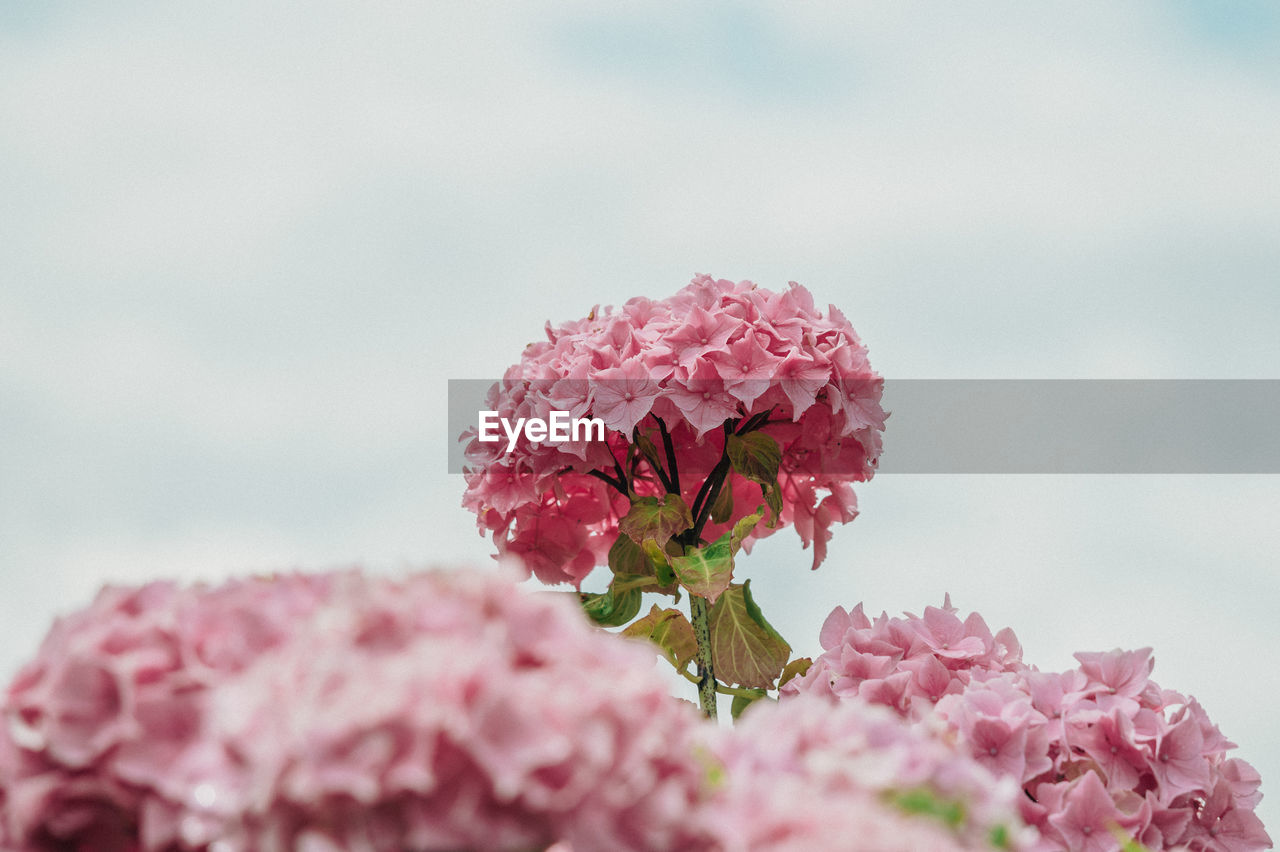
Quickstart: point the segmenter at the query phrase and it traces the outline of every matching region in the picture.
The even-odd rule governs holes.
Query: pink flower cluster
[[[879,707],[855,700],[834,705],[809,695],[783,703],[752,706],[732,731],[727,733],[719,750],[726,772],[725,787],[707,814],[710,834],[720,839],[724,850],[766,850],[873,849],[879,852],[913,852],[917,850],[1030,849],[1037,835],[1018,818],[1020,791],[1014,781],[998,779],[925,723],[910,723]]]
[[[1258,773],[1245,761],[1225,756],[1233,748],[1195,700],[1161,688],[1149,678],[1154,663],[1150,649],[1076,654],[1080,666],[1062,673],[1041,672],[1022,663],[1019,643],[1007,628],[994,635],[976,612],[962,621],[948,599],[942,608],[928,607],[922,617],[868,619],[859,604],[851,613],[837,607],[821,629],[822,653],[805,677],[789,682],[785,694],[811,693],[873,701],[912,719],[941,718],[978,761],[1000,776],[1015,780],[1025,791],[1021,814],[1042,833],[1043,849],[1101,852],[1120,849],[1116,830],[1153,850],[1179,848],[1233,852],[1270,848],[1270,840],[1253,810],[1260,798]]]
[[[687,703],[671,697],[647,646],[602,634],[565,597],[523,591],[509,578],[482,572],[429,572],[396,581],[340,572],[235,581],[215,588],[183,588],[170,583],[104,590],[90,606],[59,621],[5,695],[0,733],[0,849],[42,850],[255,852],[485,848],[650,849],[727,852],[825,848],[976,850],[998,837],[1003,848],[1022,849],[1013,782],[1004,785],[929,729],[858,701],[838,707],[817,699],[754,707],[732,732],[705,723]]]
[[[601,634],[560,596],[523,594],[511,580],[477,572],[420,574],[400,582],[346,573],[238,581],[216,588],[183,589],[168,583],[104,590],[91,606],[60,621],[8,690],[0,738],[0,849],[276,851],[280,850],[529,849],[565,839],[584,849],[678,848],[687,842],[680,820],[703,799],[708,769],[691,758],[698,719],[692,708],[671,698],[648,649]]]
[[[511,422],[566,410],[573,417],[598,417],[608,426],[607,440],[532,444],[523,440],[508,454],[506,442],[470,441],[464,505],[476,513],[481,532],[491,534],[499,552],[519,555],[543,582],[580,584],[594,566],[604,564],[629,499],[590,472],[614,473],[626,461],[637,427],[666,458],[658,421],[666,426],[676,458],[681,495],[692,506],[699,487],[720,460],[726,438],[721,425],[770,412],[764,431],[778,441],[783,452],[779,482],[783,503],[781,526],[793,523],[805,546],[814,545],[814,568],[823,560],[832,523],[848,523],[857,513],[851,482],[871,477],[879,455],[885,414],[880,405],[882,381],[869,365],[866,351],[846,318],[832,305],[825,314],[816,310],[810,292],[796,284],[777,294],[746,281],[738,283],[701,276],[668,300],[632,299],[620,309],[593,310],[587,318],[546,328],[547,341],[531,344],[490,393],[486,405]],[[733,475],[734,512],[724,523],[707,526],[706,538],[716,538],[762,503],[760,486]],[[647,461],[633,485],[639,495],[659,495],[665,491]],[[772,532],[761,523],[752,537]]]

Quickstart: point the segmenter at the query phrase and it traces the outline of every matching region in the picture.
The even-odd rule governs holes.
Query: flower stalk
[[[691,619],[697,644],[697,654],[696,659],[698,692],[700,709],[707,718],[715,719],[718,717],[717,704],[717,684],[714,672],[708,613],[709,609],[707,600],[701,596],[689,594]]]

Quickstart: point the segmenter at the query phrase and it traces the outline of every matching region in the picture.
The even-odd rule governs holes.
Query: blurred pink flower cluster
[[[941,726],[906,722],[885,709],[858,700],[833,704],[808,695],[785,702],[753,705],[731,732],[726,732],[720,750],[727,779],[716,808],[708,810],[709,833],[722,841],[725,850],[782,850],[873,849],[879,852],[947,851],[965,849],[1029,849],[1038,835],[1017,816],[1021,791],[1012,780],[997,778],[944,738]]]
[[[885,414],[880,405],[882,381],[869,365],[866,351],[847,319],[832,305],[824,314],[816,310],[810,292],[796,284],[777,294],[746,281],[738,283],[701,276],[666,300],[632,299],[620,309],[593,310],[587,318],[546,328],[547,340],[530,345],[489,394],[487,406],[511,422],[564,410],[574,417],[598,417],[608,426],[607,441],[521,442],[509,453],[505,442],[470,441],[464,505],[476,513],[481,531],[490,533],[500,553],[518,554],[543,582],[580,584],[593,567],[603,564],[617,535],[619,519],[631,508],[627,497],[590,472],[614,473],[626,460],[637,428],[665,456],[659,421],[665,426],[677,463],[680,492],[689,506],[721,457],[726,440],[722,424],[770,414],[763,430],[781,445],[782,525],[794,524],[805,546],[814,545],[814,568],[824,559],[832,523],[850,521],[857,513],[851,482],[870,478],[879,455]],[[735,507],[730,518],[706,527],[713,540],[762,503],[760,486],[741,477],[730,477]],[[649,474],[634,481],[636,494],[658,496],[665,490],[657,477]],[[761,523],[751,537],[767,536],[772,530]]]
[[[1261,797],[1259,775],[1246,761],[1225,756],[1232,747],[1194,699],[1161,688],[1149,678],[1154,663],[1150,649],[1076,654],[1079,667],[1060,673],[1041,672],[1022,663],[1020,645],[1009,629],[993,635],[978,613],[961,620],[948,599],[942,608],[928,607],[922,617],[868,619],[860,605],[851,612],[837,607],[821,629],[823,652],[806,675],[785,685],[783,696],[808,693],[868,701],[888,706],[907,718],[922,719],[938,714],[978,762],[1023,787],[1022,816],[1040,831],[1046,849],[1098,852],[1120,849],[1116,830],[1153,850],[1179,848],[1233,852],[1270,848],[1270,840],[1253,810]]]
[[[87,608],[60,620],[6,693],[0,741],[0,850],[307,852],[478,849],[675,850],[726,852],[827,848],[939,849],[1021,848],[1015,783],[1001,783],[932,730],[860,701],[838,706],[816,699],[755,706],[732,732],[703,721],[688,703],[670,696],[646,646],[595,631],[578,608],[559,595],[523,591],[508,577],[477,572],[431,572],[396,581],[344,572],[235,581],[213,589],[156,583],[134,589],[108,588]]]
[[[576,608],[556,595],[522,593],[511,580],[477,572],[420,574],[399,582],[347,573],[238,581],[216,588],[186,589],[160,582],[135,589],[108,588],[86,609],[59,621],[8,690],[0,739],[0,849],[280,851],[542,848],[559,838],[591,848],[630,849],[679,848],[683,818],[703,798],[707,768],[692,758],[698,720],[691,706],[671,698],[647,648],[595,632]]]

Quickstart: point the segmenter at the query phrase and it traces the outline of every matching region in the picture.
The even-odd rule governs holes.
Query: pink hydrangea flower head
[[[814,691],[845,696],[860,696],[875,703],[892,704],[899,712],[917,719],[929,713],[942,697],[963,691],[976,676],[985,676],[1021,670],[1021,646],[1009,630],[993,635],[978,613],[961,620],[948,598],[942,607],[927,607],[923,617],[909,615],[894,619],[883,613],[872,622],[858,605],[851,613],[838,606],[828,617],[819,635],[824,653],[817,658],[805,678],[792,680],[783,688],[786,694]],[[888,695],[897,697],[892,701],[884,700]]]
[[[719,838],[724,850],[874,849],[883,851],[992,849],[991,839],[1000,838],[1005,849],[1033,849],[1039,837],[1024,826],[1018,815],[1019,788],[1010,780],[997,778],[948,742],[942,728],[904,721],[884,709],[855,699],[835,706],[812,695],[785,703],[752,706],[734,729],[723,736],[716,750],[724,764],[725,784],[703,816],[710,835]]]
[[[650,460],[631,451],[641,436],[666,450],[659,433],[665,429],[676,459],[681,497],[692,506],[700,486],[717,465],[726,442],[724,426],[762,419],[760,430],[778,442],[782,455],[777,483],[782,506],[777,525],[758,524],[743,544],[793,524],[805,547],[814,546],[814,568],[823,560],[833,524],[850,522],[858,512],[851,483],[869,479],[876,469],[886,414],[880,406],[882,379],[870,368],[865,349],[846,318],[833,307],[818,311],[809,292],[795,283],[775,293],[747,281],[736,283],[703,275],[667,300],[632,299],[620,308],[593,309],[587,318],[546,327],[546,340],[530,345],[490,392],[486,406],[510,422],[556,410],[604,421],[607,439],[532,443],[521,437],[508,453],[507,442],[483,442],[469,435],[464,505],[475,513],[480,532],[491,536],[499,554],[520,555],[529,571],[545,582],[580,584],[595,566],[604,564],[630,500],[606,479],[623,473],[637,496],[659,496],[664,490]],[[729,484],[735,498],[731,515],[705,527],[707,541],[722,534],[764,502],[760,485]]]
[[[87,608],[60,621],[7,691],[0,745],[0,848],[127,850],[534,848],[562,839],[582,849],[678,848],[686,842],[682,817],[706,798],[707,768],[695,758],[700,721],[690,706],[672,699],[646,648],[599,633],[562,597],[524,592],[507,576],[473,571],[421,573],[396,581],[347,572],[242,580],[211,588],[161,584],[105,591]]]
[[[1150,680],[1154,661],[1149,650],[1077,653],[1078,667],[1064,672],[1042,672],[1024,664],[1016,637],[1007,628],[993,635],[977,613],[961,620],[949,601],[918,616],[867,618],[860,605],[850,611],[837,607],[819,633],[823,650],[805,676],[784,685],[782,698],[818,694],[830,700],[871,701],[910,719],[943,723],[972,759],[996,775],[1016,782],[1025,792],[1019,803],[1024,820],[1039,831],[1045,849],[1119,850],[1119,836],[1137,840],[1149,849],[1262,850],[1272,845],[1254,810],[1260,798],[1258,773],[1245,761],[1225,756],[1233,747],[1197,702]]]

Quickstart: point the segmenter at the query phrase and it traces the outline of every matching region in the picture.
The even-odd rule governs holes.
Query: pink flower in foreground
[[[647,647],[601,633],[564,596],[527,592],[503,576],[472,571],[421,573],[398,581],[347,572],[238,580],[214,588],[155,583],[135,589],[107,588],[90,606],[59,621],[7,691],[0,734],[0,849],[124,852],[284,852],[492,849],[667,850],[698,852],[832,848],[884,850],[982,848],[993,831],[1021,849],[1012,782],[1001,783],[933,731],[861,702],[841,707],[814,699],[753,708],[733,732],[703,722],[687,703],[671,697]],[[1219,798],[1222,810],[1252,782],[1238,766]]]
[[[648,459],[630,454],[636,429],[666,457],[659,423],[667,428],[679,473],[679,492],[689,507],[719,461],[726,442],[722,426],[768,415],[760,430],[778,443],[782,455],[777,482],[783,510],[776,528],[758,523],[744,544],[793,523],[805,547],[814,546],[814,568],[823,560],[833,524],[850,522],[858,513],[851,483],[869,479],[876,469],[886,415],[880,405],[882,381],[869,365],[864,348],[847,319],[834,307],[818,312],[808,291],[796,284],[777,294],[747,281],[737,283],[700,276],[668,300],[632,299],[619,309],[605,308],[584,319],[546,327],[547,340],[527,346],[520,359],[491,390],[485,406],[510,422],[559,410],[601,419],[609,429],[606,440],[530,443],[521,438],[509,454],[506,442],[469,441],[464,506],[475,512],[480,532],[491,536],[499,553],[519,555],[542,582],[580,584],[596,565],[603,565],[631,502],[597,473],[612,477],[625,465],[638,496],[660,496],[665,490]],[[734,503],[729,518],[705,527],[703,538],[713,540],[765,502],[759,485],[751,484]],[[595,512],[569,511],[570,502],[594,504]]]
[[[1006,849],[1030,849],[1038,836],[1018,819],[1019,788],[1009,779],[998,779],[946,741],[940,729],[905,721],[883,709],[857,700],[835,705],[809,696],[781,704],[752,706],[732,731],[725,733],[718,749],[725,766],[724,786],[703,817],[724,850],[798,850],[841,849],[898,852],[991,849],[994,838]]]
[[[705,798],[706,767],[695,760],[694,735],[702,726],[690,707],[671,698],[648,650],[600,633],[567,600],[523,592],[509,580],[479,572],[419,574],[399,582],[348,573],[237,581],[210,590],[157,583],[137,589],[106,589],[88,608],[61,620],[8,690],[0,739],[0,848],[114,850],[280,850],[529,849],[563,839],[584,850],[677,848],[688,842],[681,820]]]
[[[856,699],[886,705],[908,719],[943,721],[977,762],[1023,788],[1022,816],[1041,832],[1044,848],[1110,852],[1121,848],[1116,831],[1154,850],[1181,848],[1233,852],[1271,848],[1271,841],[1253,810],[1260,798],[1258,774],[1248,763],[1225,755],[1233,748],[1195,700],[1161,688],[1149,678],[1153,665],[1150,649],[1076,654],[1080,667],[1061,673],[1043,673],[1023,664],[1018,640],[1007,628],[993,635],[976,612],[962,621],[948,600],[942,608],[927,608],[923,617],[868,619],[860,605],[850,612],[838,607],[823,625],[820,638],[824,651],[805,676],[785,685],[782,697],[811,693],[838,699]]]

